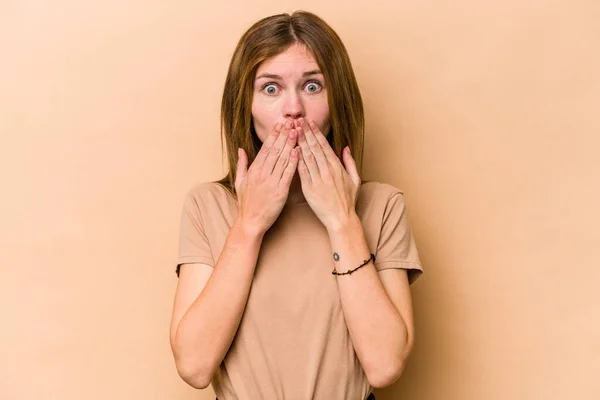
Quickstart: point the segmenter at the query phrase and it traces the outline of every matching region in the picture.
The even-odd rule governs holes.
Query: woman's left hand
[[[355,162],[347,147],[342,152],[343,165],[314,121],[307,122],[303,117],[296,122],[296,129],[298,133],[298,142],[300,150],[298,168],[303,194],[315,214],[329,231],[339,229],[352,218],[356,215],[355,208],[358,193],[361,183],[361,179],[357,171]]]

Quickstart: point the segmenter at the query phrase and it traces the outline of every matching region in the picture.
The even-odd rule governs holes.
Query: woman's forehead
[[[290,46],[284,51],[262,62],[257,70],[257,77],[263,74],[274,74],[282,76],[282,74],[294,75],[319,69],[318,65],[313,55],[305,45],[298,44]]]

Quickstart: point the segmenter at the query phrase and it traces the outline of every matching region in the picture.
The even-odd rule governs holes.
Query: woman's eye
[[[311,82],[307,84],[306,87],[309,92],[316,92],[320,90],[321,86],[319,83],[315,82]]]
[[[267,94],[269,94],[271,95],[276,93],[277,89],[277,87],[273,84],[268,84],[263,87],[263,90],[267,92]]]

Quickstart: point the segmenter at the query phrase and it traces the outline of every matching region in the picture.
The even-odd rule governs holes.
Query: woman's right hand
[[[249,169],[247,155],[243,149],[238,149],[238,159],[235,185],[238,199],[238,219],[244,227],[258,234],[263,234],[274,224],[281,212],[287,200],[290,185],[296,171],[299,158],[297,151],[293,150],[297,142],[297,134],[290,120],[283,125],[280,123],[276,124],[271,133],[265,141]]]

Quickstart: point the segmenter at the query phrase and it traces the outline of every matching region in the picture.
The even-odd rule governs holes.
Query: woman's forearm
[[[264,234],[250,229],[238,218],[232,226],[221,254],[210,277],[201,293],[191,305],[179,323],[175,337],[174,353],[180,375],[191,385],[198,388],[204,388],[209,385],[213,375],[228,351],[239,326],[249,294],[260,249]]]
[[[387,386],[397,379],[403,370],[406,357],[411,348],[407,328],[404,321],[387,294],[373,262],[370,262],[351,274],[337,276],[338,287],[344,315],[355,350],[371,385],[378,388]],[[355,268],[367,258],[370,252],[365,239],[362,224],[356,215],[341,229],[329,232],[333,251],[338,252],[340,256],[339,262],[335,262],[337,272],[345,272]]]

